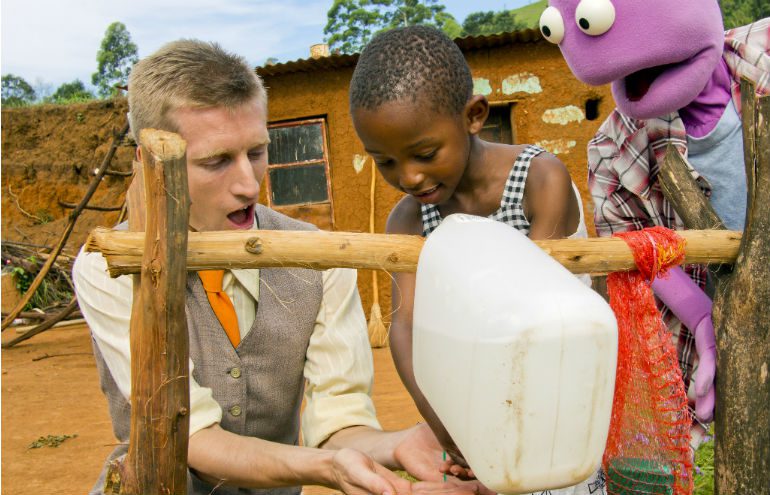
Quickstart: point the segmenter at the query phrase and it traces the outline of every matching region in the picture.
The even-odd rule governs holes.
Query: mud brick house
[[[270,164],[264,184],[264,201],[272,207],[291,216],[309,221],[324,229],[368,232],[372,160],[366,154],[356,136],[348,111],[348,88],[358,55],[329,55],[257,68],[268,88],[271,143],[269,152]],[[580,189],[586,210],[589,229],[593,230],[590,199],[586,186],[586,145],[614,106],[608,87],[595,88],[585,85],[573,77],[556,46],[544,40],[538,30],[524,30],[500,35],[463,38],[456,40],[471,67],[475,94],[484,94],[491,103],[491,113],[482,135],[487,140],[510,143],[535,143],[559,156],[567,165],[574,181]],[[375,197],[375,232],[383,232],[389,211],[402,195],[377,176]],[[358,281],[366,310],[371,306],[371,276],[361,270]],[[385,273],[380,273],[379,285],[386,321],[390,300],[390,284]]]
[[[358,56],[354,55],[330,55],[256,68],[268,87],[271,141],[270,166],[263,184],[263,202],[294,217],[309,221],[324,229],[365,232],[369,230],[371,171],[372,163],[356,136],[348,112],[348,86]],[[487,140],[538,144],[559,156],[568,166],[575,183],[580,188],[592,231],[590,198],[586,190],[586,144],[614,106],[608,87],[592,88],[573,78],[557,47],[544,40],[536,29],[456,40],[471,66],[476,93],[485,94],[491,103],[491,114],[483,135]],[[2,239],[50,245],[58,239],[70,212],[62,203],[78,203],[111,142],[112,133],[124,125],[127,108],[125,97],[68,106],[51,105],[2,109]],[[121,206],[129,180],[134,149],[129,145],[120,147],[110,167],[120,174],[106,177],[89,204],[110,207]],[[112,226],[118,218],[117,212],[86,211],[80,216],[67,247],[76,250],[96,225]],[[375,231],[383,233],[388,213],[401,196],[378,176],[375,195]],[[363,270],[358,277],[365,311],[372,307],[371,274]],[[387,273],[379,272],[380,300],[387,321],[390,305],[390,285]]]

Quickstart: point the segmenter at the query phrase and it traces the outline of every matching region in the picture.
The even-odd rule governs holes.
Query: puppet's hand
[[[701,422],[711,422],[715,402],[714,383],[716,361],[715,338],[711,315],[712,309],[712,303],[710,299],[680,267],[670,268],[662,277],[655,279],[652,283],[653,291],[684,325],[691,330],[695,338],[696,350],[699,356],[699,365],[695,375],[696,395],[696,415]]]
[[[715,395],[714,380],[716,368],[716,353],[715,336],[711,316],[709,315],[695,327],[694,331],[696,350],[699,356],[699,362],[695,377],[696,405],[695,411],[698,419],[706,423],[710,422],[713,418],[715,403]]]

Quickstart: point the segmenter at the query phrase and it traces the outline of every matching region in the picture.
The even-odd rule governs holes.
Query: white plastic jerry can
[[[588,478],[600,465],[610,423],[617,355],[617,325],[608,303],[516,229],[486,218],[458,214],[447,217],[427,240],[421,252],[417,269],[413,320],[413,362],[416,381],[480,481],[501,494],[519,494],[571,486]]]

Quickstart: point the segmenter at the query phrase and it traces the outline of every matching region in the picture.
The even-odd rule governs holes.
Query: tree
[[[64,103],[89,100],[94,98],[93,93],[86,89],[83,82],[76,78],[74,81],[62,84],[53,94],[50,98],[50,101],[57,103]]]
[[[468,15],[463,22],[462,26],[464,35],[469,35],[474,36],[495,34],[523,29],[528,27],[525,22],[518,21],[514,13],[510,9],[497,12],[492,11],[482,12],[475,12]]]
[[[379,32],[393,28],[419,24],[430,25],[441,29],[451,37],[455,37],[460,34],[459,26],[453,17],[445,11],[445,6],[437,3],[437,0],[335,0],[327,15],[328,21],[324,31],[325,39],[334,53],[359,53],[372,37]]]
[[[757,20],[770,16],[770,4],[765,0],[721,0],[721,6],[725,28],[731,28],[746,25]]]
[[[138,61],[137,46],[132,42],[130,34],[123,23],[113,22],[107,29],[99,50],[97,54],[98,69],[92,76],[92,82],[98,89],[98,94],[103,97],[113,96],[118,91],[113,87],[117,84],[126,85],[132,65]]]
[[[12,106],[22,106],[30,104],[35,101],[36,95],[34,90],[27,81],[20,77],[12,74],[2,75],[1,101],[3,105]]]

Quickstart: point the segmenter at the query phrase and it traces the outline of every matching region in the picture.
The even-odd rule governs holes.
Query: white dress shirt
[[[373,364],[365,317],[357,287],[355,270],[338,268],[323,271],[323,297],[307,352],[304,372],[306,380],[305,397],[306,401],[301,423],[304,446],[317,446],[335,432],[348,426],[363,425],[379,429],[370,394],[373,378]],[[73,267],[73,279],[80,308],[114,380],[125,397],[130,397],[130,344],[129,331],[132,300],[132,276],[112,278],[108,274],[106,261],[100,253],[80,252]],[[257,310],[259,297],[259,269],[226,271],[222,286],[234,304],[242,338],[250,330]],[[222,409],[212,396],[211,390],[196,383],[192,376],[193,363],[190,359],[190,434],[219,422],[222,416]]]

